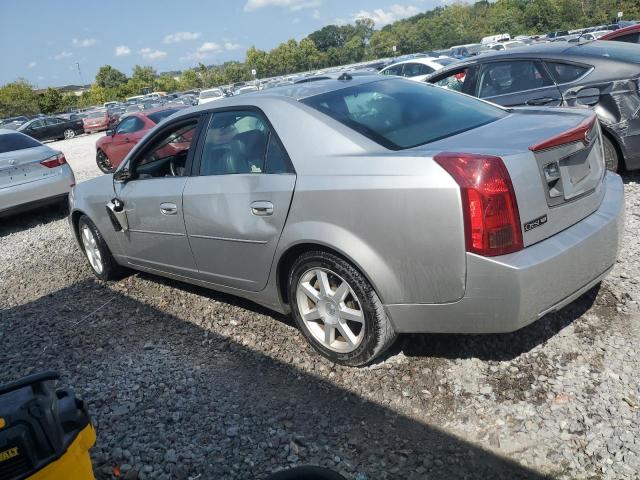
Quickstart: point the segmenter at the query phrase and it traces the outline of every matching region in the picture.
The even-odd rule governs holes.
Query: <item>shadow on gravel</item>
[[[62,219],[68,215],[68,209],[67,200],[43,206],[36,209],[0,217],[0,238],[10,234],[29,229],[41,224],[45,224]]]
[[[478,335],[420,334],[410,334],[401,339],[395,349],[401,348],[406,356],[421,356],[438,357],[450,359],[463,358],[476,358],[483,360],[504,361],[513,359],[545,342],[586,313],[593,306],[601,285],[597,285],[574,302],[557,312],[549,314],[537,321],[521,329],[511,333]]]
[[[86,401],[97,425],[98,441],[92,452],[97,478],[108,479],[114,465],[145,466],[139,478],[256,479],[278,467],[299,464],[318,464],[344,471],[349,478],[388,479],[543,479],[542,475],[448,434],[431,425],[417,421],[355,395],[322,378],[313,376],[180,318],[168,314],[116,292],[89,279],[24,305],[1,311],[0,382],[10,381],[35,370],[54,369],[61,371],[63,384],[73,386]]]
[[[623,172],[620,174],[624,183],[627,184],[632,182],[635,183],[640,183],[640,170],[637,170],[633,171],[627,171]]]

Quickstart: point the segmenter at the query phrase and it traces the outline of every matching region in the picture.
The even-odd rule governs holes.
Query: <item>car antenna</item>
[[[345,72],[339,76],[337,80],[344,81],[348,81],[353,79],[353,78],[349,73]]]

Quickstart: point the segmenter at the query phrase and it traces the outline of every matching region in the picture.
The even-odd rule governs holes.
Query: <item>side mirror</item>
[[[113,177],[114,181],[122,183],[126,182],[132,178],[132,174],[128,168],[125,168],[118,170],[114,173]]]

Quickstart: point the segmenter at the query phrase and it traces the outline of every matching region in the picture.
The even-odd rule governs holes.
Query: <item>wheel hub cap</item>
[[[103,266],[100,251],[92,231],[87,225],[83,225],[81,231],[81,238],[89,263],[96,273],[101,274],[103,270]]]
[[[298,309],[305,325],[316,341],[326,348],[341,353],[347,353],[356,349],[362,342],[365,327],[364,314],[359,301],[354,291],[346,281],[333,272],[325,269],[312,269],[303,274],[298,284],[296,298]]]

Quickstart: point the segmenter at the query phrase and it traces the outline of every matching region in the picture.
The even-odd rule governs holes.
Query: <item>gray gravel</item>
[[[157,479],[253,479],[290,465],[319,464],[341,471],[348,479],[425,478],[636,478],[640,467],[640,389],[638,371],[640,248],[640,176],[626,176],[627,233],[618,264],[608,280],[570,306],[514,334],[481,336],[405,335],[383,361],[361,370],[334,366],[313,353],[288,319],[240,299],[140,273],[106,285],[95,280],[71,236],[62,208],[5,219],[0,224],[0,381],[7,381],[43,368],[56,368],[88,403],[99,433],[92,455],[97,478],[109,479],[117,466],[123,478]],[[54,144],[65,152],[80,180],[100,174],[94,162],[96,134]]]

